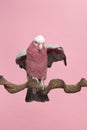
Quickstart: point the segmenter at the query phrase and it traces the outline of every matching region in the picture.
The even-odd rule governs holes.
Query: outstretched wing
[[[25,69],[26,71],[26,50],[24,50],[20,52],[17,56],[15,62],[16,60],[16,62],[19,66],[20,67]]]
[[[65,56],[63,48],[55,45],[49,45],[45,48],[47,48],[48,62],[48,67],[50,68],[51,67],[53,62],[62,61],[63,60],[66,67],[67,63],[66,60],[66,56]]]
[[[53,62],[62,61],[63,60],[65,65],[67,65],[66,58],[66,56],[65,56],[63,48],[58,46],[52,45],[48,45],[47,47],[46,45],[48,58],[48,63],[47,67],[50,68],[51,67]],[[16,60],[16,62],[19,66],[20,67],[26,70],[26,50],[24,50],[20,52],[17,56],[15,62]]]

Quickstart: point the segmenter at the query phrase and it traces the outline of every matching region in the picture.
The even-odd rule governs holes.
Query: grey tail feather
[[[25,100],[26,102],[30,102],[34,101],[41,102],[49,101],[49,97],[47,95],[43,95],[40,91],[37,91],[36,94],[33,94],[32,88],[28,89],[27,88],[27,92]]]

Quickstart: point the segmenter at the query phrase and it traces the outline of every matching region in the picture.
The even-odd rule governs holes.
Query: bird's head
[[[45,43],[45,38],[41,35],[39,35],[35,37],[33,41],[36,47],[37,45],[38,48],[40,52],[43,48]]]

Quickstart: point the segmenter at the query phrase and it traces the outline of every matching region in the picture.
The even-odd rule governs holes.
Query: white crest
[[[41,44],[45,43],[45,38],[41,35],[39,35],[34,38],[34,42],[41,43]]]

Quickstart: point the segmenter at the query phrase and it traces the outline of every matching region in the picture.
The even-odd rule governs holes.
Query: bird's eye
[[[35,43],[38,43],[36,40]]]

